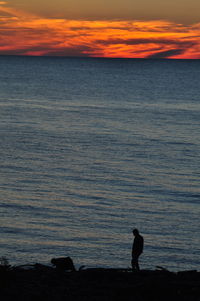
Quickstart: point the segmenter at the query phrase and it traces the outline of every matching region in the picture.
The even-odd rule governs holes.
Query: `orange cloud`
[[[57,56],[78,56],[101,57],[144,58],[171,58],[200,59],[200,24],[189,25],[185,25],[164,21],[111,21],[113,20],[103,21],[73,20],[40,18],[6,6],[4,2],[0,2],[0,54],[32,55]]]

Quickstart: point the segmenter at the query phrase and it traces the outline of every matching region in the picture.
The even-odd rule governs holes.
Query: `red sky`
[[[150,15],[147,19],[116,18],[114,19],[108,16],[104,20],[102,17],[98,19],[86,17],[69,18],[69,16],[62,14],[53,15],[40,13],[33,9],[29,9],[25,6],[21,5],[16,6],[11,3],[15,1],[0,1],[0,55],[33,55],[56,56],[79,56],[102,57],[141,58],[172,58],[195,59],[200,59],[200,22],[189,23],[187,22],[178,22],[178,20],[169,17],[169,19],[150,19]]]

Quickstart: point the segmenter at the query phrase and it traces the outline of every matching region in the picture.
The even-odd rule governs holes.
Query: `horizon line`
[[[116,60],[120,59],[121,60],[151,60],[155,61],[162,60],[175,61],[173,60],[180,61],[196,61],[200,60],[200,58],[159,58],[154,58],[142,57],[144,58],[136,57],[112,57],[94,56],[75,56],[65,55],[67,56],[61,55],[34,55],[16,54],[0,54],[0,57],[18,57],[37,58],[54,58],[81,59],[99,59]]]

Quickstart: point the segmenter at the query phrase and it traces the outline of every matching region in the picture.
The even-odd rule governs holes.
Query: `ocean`
[[[125,268],[131,267],[132,229],[137,227],[144,238],[144,251],[140,258],[141,269],[155,269],[158,265],[170,270],[200,269],[200,225],[199,221],[200,209],[200,60],[164,60],[30,57],[0,56],[0,62],[0,257],[5,256],[12,265],[38,263],[49,264],[52,257],[71,256],[75,266]]]

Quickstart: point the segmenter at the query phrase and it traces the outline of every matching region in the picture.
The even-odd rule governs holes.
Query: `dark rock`
[[[1,292],[1,300],[5,301],[18,299],[22,301],[42,299],[48,301],[53,301],[72,300],[77,301],[81,300],[94,301],[120,300],[125,301],[145,301],[149,300],[164,301],[200,301],[200,272],[195,272],[187,271],[175,273],[163,270],[158,270],[154,271],[144,270],[133,272],[127,269],[86,269],[76,272],[62,271],[62,273],[58,272],[57,269],[39,264],[36,264],[31,266],[17,267],[12,268],[12,277]]]
[[[51,262],[58,270],[63,271],[75,271],[75,269],[73,261],[70,257],[63,257],[59,258],[53,258],[52,257]]]

